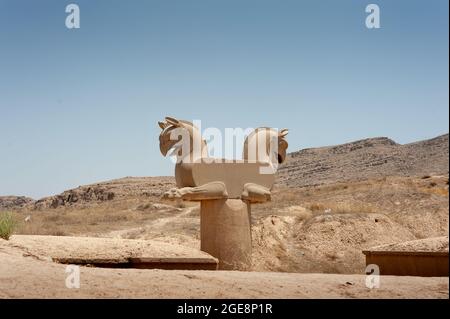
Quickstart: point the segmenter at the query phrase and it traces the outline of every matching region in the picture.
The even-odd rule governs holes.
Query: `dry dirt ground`
[[[374,246],[448,235],[448,176],[423,176],[419,177],[391,177],[300,188],[274,188],[272,202],[252,206],[253,267],[255,271],[343,273],[363,274],[365,266],[363,251]],[[126,196],[115,190],[116,196],[112,200],[76,203],[55,208],[23,209],[15,212],[20,224],[16,234],[89,236],[96,237],[110,237],[134,239],[148,239],[186,246],[199,249],[199,209],[196,203],[162,201],[157,191],[161,192],[174,184],[165,184],[162,188],[155,181],[154,196],[143,195],[139,192]],[[142,185],[142,189],[149,190],[148,185],[140,183],[141,179],[124,179],[108,183],[117,188],[120,183],[125,183],[128,187]],[[30,216],[28,222],[23,221]]]
[[[448,176],[425,176],[421,177],[392,177],[301,188],[275,188],[271,203],[252,206],[253,272],[231,272],[113,269],[81,267],[82,287],[77,290],[65,288],[65,266],[44,259],[38,259],[16,247],[9,247],[4,240],[0,246],[0,297],[75,297],[226,298],[448,298],[448,278],[382,277],[381,289],[368,289],[365,285],[365,262],[362,250],[375,246],[431,237],[448,236]],[[155,195],[143,195],[138,192],[132,196],[119,196],[106,201],[84,202],[57,207],[17,209],[15,213],[20,223],[16,233],[107,237],[131,239],[144,239],[199,249],[199,210],[197,204],[162,201],[155,190]],[[161,192],[165,188],[156,186]]]
[[[365,286],[365,275],[315,274],[303,274],[268,272],[208,271],[116,269],[80,267],[80,288],[66,288],[66,265],[54,263],[44,258],[33,255],[10,242],[0,239],[0,298],[199,298],[448,298],[448,278],[399,277],[391,276],[381,277],[379,288],[370,289]]]
[[[64,288],[64,266],[44,259],[37,259],[3,241],[0,245],[0,297],[190,297],[286,297],[291,298],[314,297],[386,297],[448,298],[448,278],[382,277],[381,288],[369,290],[364,286],[365,260],[362,251],[372,247],[434,237],[449,236],[449,221],[448,134],[429,140],[401,146],[386,138],[369,139],[331,147],[304,150],[290,154],[287,162],[280,170],[277,184],[272,193],[272,202],[252,206],[253,272],[165,271],[161,270],[105,269],[82,267],[82,288],[76,291]],[[199,206],[195,203],[164,201],[160,199],[163,192],[175,186],[173,177],[128,177],[121,179],[79,187],[60,194],[35,201],[24,197],[0,197],[0,210],[13,211],[19,223],[15,233],[20,234],[141,239],[199,249]]]

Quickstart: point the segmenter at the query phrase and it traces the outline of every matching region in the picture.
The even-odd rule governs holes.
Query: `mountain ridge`
[[[389,138],[381,137],[365,139],[338,145],[304,149],[288,154],[286,162],[279,167],[277,185],[296,187],[320,185],[337,182],[389,176],[412,176],[448,174],[448,157],[449,153],[448,149],[449,134],[444,134],[434,138],[406,144],[399,144]]]
[[[449,133],[432,138],[406,144],[399,144],[387,137],[380,137],[368,138],[342,144],[312,148],[305,148],[288,154],[286,162],[279,167],[276,186],[296,187],[313,186],[346,181],[357,181],[372,178],[391,176],[409,176],[448,175],[449,157]],[[35,200],[24,196],[0,196],[0,210],[20,209],[32,205],[35,209],[46,208],[52,208],[83,203],[106,201],[129,196],[159,197],[166,190],[175,186],[174,178],[169,176],[159,176],[157,177],[127,177],[81,186],[73,189],[67,190],[60,194]]]

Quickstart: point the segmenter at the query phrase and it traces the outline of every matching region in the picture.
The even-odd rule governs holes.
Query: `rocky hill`
[[[161,197],[163,192],[175,186],[174,177],[124,177],[126,178],[117,179],[105,182],[87,185],[66,191],[58,195],[47,197],[31,203],[36,209],[49,208],[55,208],[65,206],[81,205],[98,202],[110,201],[114,199],[119,199],[141,197]]]
[[[372,138],[335,146],[305,149],[288,154],[287,161],[279,168],[277,184],[281,186],[298,187],[319,185],[347,181],[355,181],[387,176],[413,176],[444,175],[448,174],[449,160],[448,134],[431,139],[404,145],[399,144],[385,137]],[[0,210],[20,209],[25,207],[38,209],[55,208],[65,206],[83,205],[127,198],[145,197],[152,198],[159,198],[163,192],[175,186],[174,177],[126,177],[119,179],[83,186],[66,191],[58,195],[48,197],[35,201],[29,198],[14,196],[0,197]]]
[[[444,175],[448,174],[449,166],[449,135],[447,134],[428,140],[402,145],[384,137],[366,139],[341,145],[306,149],[288,154],[287,161],[279,169],[278,184],[292,187],[311,186],[346,181],[389,176],[411,176]]]
[[[5,210],[15,209],[24,207],[27,205],[34,203],[34,199],[22,196],[0,196],[0,211]]]
[[[290,154],[287,162],[281,169],[279,180],[280,187],[275,187],[272,193],[272,201],[253,206],[251,215],[252,229],[253,263],[252,270],[261,271],[316,273],[341,273],[364,274],[365,258],[361,251],[377,246],[435,237],[448,236],[448,134],[430,140],[404,145],[400,145],[386,138],[374,138],[336,146],[303,150]],[[200,210],[197,203],[162,200],[161,194],[175,185],[173,177],[128,177],[84,186],[36,201],[9,199],[8,210],[15,210],[19,223],[15,234],[123,238],[161,241],[198,249],[200,245]],[[14,209],[14,204],[19,204],[18,209]]]

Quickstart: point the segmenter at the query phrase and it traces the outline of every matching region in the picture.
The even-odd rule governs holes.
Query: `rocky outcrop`
[[[414,176],[447,175],[449,170],[449,135],[447,134],[432,139],[404,145],[399,144],[386,137],[371,138],[335,146],[305,149],[288,154],[286,162],[279,168],[277,180],[278,185],[293,187],[310,186],[391,176]],[[83,186],[66,191],[61,194],[45,198],[35,201],[31,198],[16,196],[8,196],[0,197],[0,210],[20,209],[26,206],[38,209],[47,208],[52,208],[108,201],[133,197],[160,198],[164,192],[175,186],[175,179],[171,177],[126,177],[105,182]]]
[[[99,187],[82,187],[75,189],[63,192],[63,193],[55,196],[44,198],[35,202],[35,208],[56,208],[61,206],[65,206],[72,205],[78,203],[99,202],[106,201],[114,199],[115,195],[114,192],[109,191],[106,189]]]
[[[39,209],[56,208],[66,206],[80,206],[88,204],[97,203],[119,199],[138,197],[161,197],[163,192],[175,186],[173,177],[127,177],[100,183],[83,186],[66,191],[58,195],[44,198],[39,200],[34,203],[34,208]]]
[[[280,168],[278,172],[278,185],[297,187],[317,185],[354,180],[391,176],[418,176],[448,174],[449,161],[448,134],[431,139],[404,145],[398,144],[387,138],[383,137],[367,139],[341,145],[306,149],[288,154],[287,160]]]
[[[0,196],[0,211],[6,210],[10,210],[19,209],[25,207],[26,205],[34,203],[34,199],[23,196]]]

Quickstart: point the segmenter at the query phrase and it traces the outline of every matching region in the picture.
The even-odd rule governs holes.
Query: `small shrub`
[[[12,213],[10,212],[0,212],[0,238],[2,238],[6,240],[8,240],[13,232],[16,226],[16,222]]]

